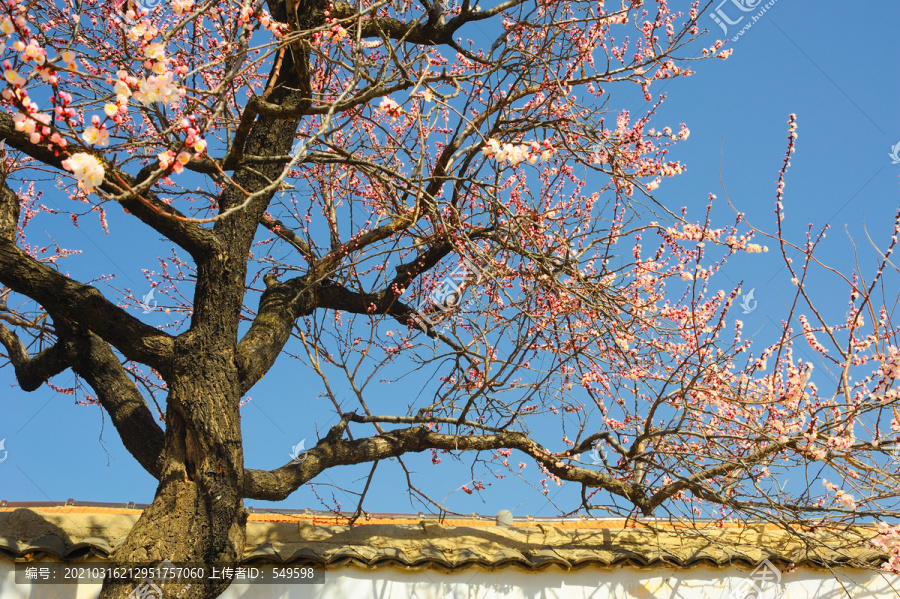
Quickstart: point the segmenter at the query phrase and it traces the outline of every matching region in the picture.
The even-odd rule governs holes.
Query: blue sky
[[[719,196],[712,216],[722,224],[733,223],[733,210],[726,203],[719,172],[730,200],[755,227],[774,232],[774,189],[786,145],[788,114],[797,113],[799,138],[786,186],[786,234],[801,244],[807,223],[833,225],[818,256],[826,264],[848,274],[855,264],[850,236],[860,248],[859,261],[871,276],[875,257],[866,235],[882,246],[889,239],[894,212],[900,204],[900,164],[892,164],[889,152],[900,140],[900,87],[897,76],[896,23],[900,22],[900,4],[883,0],[854,7],[798,0],[779,0],[730,47],[735,51],[727,61],[713,59],[692,64],[696,75],[651,88],[669,94],[654,122],[659,127],[685,122],[691,131],[690,139],[675,146],[672,157],[688,165],[686,174],[665,181],[654,197],[674,210],[686,205],[698,221],[710,193]],[[0,439],[6,439],[0,462],[0,499],[19,501],[93,501],[150,503],[156,483],[123,448],[115,431],[97,407],[75,406],[72,396],[61,396],[45,387],[28,395],[17,388],[11,368],[0,369]],[[334,416],[307,403],[319,390],[305,383],[294,368],[275,371],[249,393],[253,400],[243,408],[246,466],[272,469],[289,461],[290,448],[305,438],[307,449],[333,421]],[[62,244],[86,250],[82,257],[70,259],[72,272],[117,273],[117,285],[139,290],[148,288],[140,269],[157,267],[155,237],[111,215],[111,234],[106,237],[92,218]],[[410,461],[421,473],[420,484],[455,511],[493,514],[499,509],[513,509],[516,515],[552,515],[556,512],[539,494],[516,480],[500,481],[479,497],[458,493],[459,486],[472,480],[468,468],[445,461],[439,470],[425,459]],[[729,290],[741,281],[745,292],[753,288],[758,307],[743,318],[746,332],[771,343],[793,293],[776,250],[766,254],[735,257],[709,287]],[[371,511],[404,512],[420,510],[407,499],[404,477],[394,463],[384,463],[365,506]],[[347,511],[355,508],[355,500],[326,485],[348,485],[368,473],[368,467],[334,469],[318,477],[316,492],[329,501],[333,494]],[[809,286],[833,320],[846,312],[846,295],[831,293],[838,279],[820,270]],[[309,488],[303,488],[278,505],[249,501],[248,506],[323,509]],[[400,386],[377,391],[406,405]],[[74,377],[69,372],[53,380],[57,385],[70,386]],[[824,387],[830,377],[820,370],[812,379]],[[890,303],[898,292],[895,278],[887,296]],[[737,15],[729,1],[721,8],[734,19]],[[569,485],[557,499],[567,498],[578,489]],[[703,18],[716,35],[721,31],[707,16]],[[729,37],[737,33],[745,22],[729,28]],[[45,202],[62,201],[49,192]],[[610,108],[627,107],[617,103],[615,94]]]

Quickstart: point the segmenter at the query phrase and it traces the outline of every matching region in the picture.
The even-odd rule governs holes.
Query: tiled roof
[[[352,565],[367,568],[389,566],[450,570],[475,566],[491,568],[516,567],[535,571],[554,565],[568,570],[589,565],[606,567],[627,565],[645,567],[666,565],[679,567],[741,565],[752,568],[766,559],[776,563],[815,567],[877,565],[887,558],[866,544],[875,530],[860,526],[840,535],[818,533],[819,547],[815,552],[773,525],[727,525],[719,528],[712,523],[690,526],[650,521],[629,522],[627,529],[623,520],[526,520],[505,527],[485,517],[440,520],[414,515],[372,515],[348,526],[347,519],[322,512],[272,513],[255,511],[248,520],[245,563],[299,563],[332,566]],[[5,504],[0,502],[0,559],[39,559],[43,557],[69,561],[107,557],[122,542],[142,510],[94,505]]]

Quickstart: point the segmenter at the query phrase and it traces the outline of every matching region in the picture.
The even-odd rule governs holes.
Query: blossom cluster
[[[5,50],[8,45],[18,53],[17,59],[4,59],[2,98],[19,109],[13,118],[16,129],[26,135],[33,144],[46,144],[53,153],[64,158],[62,166],[74,174],[80,188],[88,192],[99,186],[105,174],[104,164],[89,151],[89,147],[102,148],[110,145],[113,130],[125,124],[131,99],[146,106],[159,102],[172,105],[185,98],[186,90],[177,80],[187,72],[187,67],[171,59],[160,30],[147,18],[147,10],[129,5],[123,16],[126,25],[125,40],[137,44],[136,56],[140,64],[137,75],[123,68],[113,75],[106,75],[105,82],[112,87],[114,98],[102,106],[102,114],[90,116],[90,123],[74,135],[66,132],[78,128],[87,115],[80,115],[72,105],[72,95],[60,90],[58,73],[67,71],[79,76],[98,77],[101,82],[105,77],[85,62],[86,74],[79,71],[79,52],[70,48],[62,49],[54,58],[49,46],[45,48],[41,39],[34,35],[24,12],[17,15],[15,9],[0,18],[0,50]],[[160,164],[167,168],[172,166],[177,173],[191,156],[204,152],[206,148],[198,126],[192,122],[182,127],[186,135],[181,149],[163,152],[159,157]],[[41,113],[26,87],[33,81],[42,81],[54,86],[49,99],[53,106],[53,114]],[[194,9],[194,0],[173,0],[172,9],[177,16],[182,16]],[[262,25],[274,33],[279,27],[264,11],[256,16],[251,9],[246,18],[257,17]],[[76,139],[81,142],[86,151],[74,153],[66,148]],[[53,125],[54,117],[68,126],[58,128]],[[29,65],[33,70],[33,75],[24,71]],[[12,37],[19,38],[13,42],[8,39]]]
[[[51,116],[39,112],[38,104],[30,98],[26,89],[27,78],[14,68],[12,62],[8,59],[3,61],[3,76],[8,86],[2,92],[3,99],[18,105],[21,111],[13,116],[16,129],[29,135],[30,141],[36,144],[48,139],[58,148],[65,148],[66,140],[51,129]],[[55,84],[57,79],[47,64],[47,51],[41,47],[36,38],[31,37],[31,31],[24,16],[19,14],[14,20],[7,16],[0,19],[0,31],[7,39],[15,33],[27,41],[16,40],[11,47],[19,53],[19,58],[24,65],[33,64],[35,70],[43,80]],[[6,49],[5,41],[0,41],[0,52]]]
[[[62,166],[67,170],[72,171],[80,187],[85,191],[89,193],[96,187],[102,184],[104,178],[105,172],[103,167],[95,156],[81,152],[73,155],[63,161]]]
[[[879,401],[883,404],[897,400],[900,395],[900,393],[894,384],[900,375],[900,348],[893,346],[887,348],[887,353],[878,372],[880,379],[872,393],[872,398]]]
[[[176,153],[171,150],[167,150],[157,155],[161,169],[168,170],[171,166],[174,173],[181,173],[184,166],[188,164],[192,156],[199,157],[206,149],[206,141],[200,137],[200,131],[196,128],[195,121],[195,117],[191,116],[183,119],[179,124],[181,129],[185,132],[186,136],[184,142],[186,148]],[[193,149],[195,153],[193,155],[188,149]]]
[[[882,565],[882,570],[900,573],[900,526],[892,526],[883,522],[879,522],[877,535],[871,539],[870,543],[874,548],[890,553],[889,561]]]
[[[824,479],[822,481],[823,486],[829,491],[835,493],[835,498],[838,503],[844,507],[852,510],[856,509],[857,505],[855,497],[839,488],[835,485]]]
[[[705,240],[719,242],[726,229],[709,229],[695,223],[684,223],[679,226],[673,226],[665,229],[665,233],[671,240],[680,240],[697,241],[699,247],[703,247]],[[753,243],[749,243],[751,235],[727,235],[724,239],[724,244],[728,246],[735,251],[744,251],[748,253],[759,253],[768,252],[768,247]],[[658,226],[657,222],[652,222],[651,226]]]
[[[194,4],[194,0],[172,0],[172,8],[176,15],[180,16],[188,12],[192,9]]]
[[[505,143],[501,144],[498,140],[492,138],[488,140],[487,144],[481,148],[482,154],[489,157],[492,157],[499,162],[508,161],[512,167],[526,160],[533,165],[539,158],[545,161],[549,161],[552,156],[556,151],[549,140],[546,140],[540,144],[534,140],[528,144],[515,144]]]
[[[736,251],[741,250],[751,253],[757,253],[768,252],[768,247],[757,244],[749,243],[750,236],[741,235],[739,236],[730,236],[726,237],[725,242],[726,244]]]
[[[665,136],[666,137],[673,141],[680,140],[685,140],[690,136],[690,131],[684,123],[682,123],[680,131],[678,133],[674,133],[670,127],[665,127],[661,132],[654,129],[648,130],[648,135],[659,139]]]
[[[379,105],[379,109],[387,114],[391,118],[392,122],[397,120],[403,113],[403,111],[399,104],[390,97],[384,97]]]
[[[810,347],[823,355],[827,355],[827,350],[817,339],[814,334],[813,329],[806,316],[807,315],[800,315],[799,320],[803,329],[804,336],[806,339]]]
[[[796,151],[796,139],[798,139],[796,114],[789,114],[789,126],[788,149],[783,160],[783,164],[779,172],[779,177],[776,186],[776,214],[779,224],[783,221],[784,217],[783,196],[784,198],[785,183],[784,179],[787,168],[790,166],[790,155]]]
[[[725,42],[721,40],[717,40],[715,44],[709,48],[704,48],[702,51],[702,56],[706,57],[707,56],[714,55],[719,58],[723,60],[727,59],[733,52],[733,50],[729,49],[718,52],[724,46]]]
[[[711,240],[717,240],[723,234],[723,229],[707,229],[697,224],[688,223],[684,223],[679,230],[678,226],[666,228],[666,234],[673,239],[678,240],[700,241],[704,239]],[[657,223],[651,223],[653,226]]]

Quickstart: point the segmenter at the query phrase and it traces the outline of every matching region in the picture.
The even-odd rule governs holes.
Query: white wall
[[[721,569],[702,567],[686,570],[656,568],[645,570],[624,567],[611,569],[589,567],[568,573],[555,568],[535,573],[509,567],[494,572],[472,569],[452,574],[445,574],[432,570],[412,572],[391,568],[372,570],[345,568],[326,570],[322,585],[234,583],[222,597],[227,599],[577,599],[835,599],[851,597],[855,599],[900,597],[900,577],[873,572],[839,569],[836,574],[803,569],[784,575],[779,585],[763,585],[755,597],[747,582],[749,572],[732,567]],[[0,560],[0,599],[94,599],[99,593],[99,585],[16,585],[12,562]]]

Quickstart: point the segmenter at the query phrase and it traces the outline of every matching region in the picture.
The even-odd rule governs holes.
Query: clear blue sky
[[[709,192],[720,196],[714,215],[724,225],[733,221],[733,211],[725,203],[718,170],[731,200],[755,226],[773,232],[774,186],[786,145],[788,114],[797,113],[799,138],[786,186],[786,232],[801,244],[807,223],[833,226],[818,258],[847,274],[854,265],[848,232],[862,249],[862,263],[871,275],[874,258],[864,231],[882,245],[889,237],[892,217],[900,202],[900,164],[892,164],[888,154],[900,138],[900,81],[897,76],[896,24],[900,22],[900,3],[884,0],[857,5],[791,0],[779,0],[729,48],[735,50],[730,59],[694,63],[695,76],[671,82],[664,87],[668,97],[655,122],[658,126],[688,124],[690,139],[676,146],[672,157],[687,164],[686,174],[664,182],[655,197],[674,210],[686,205],[699,221]],[[16,501],[63,501],[69,498],[91,501],[150,503],[156,483],[123,448],[114,429],[97,407],[76,406],[71,396],[59,396],[46,387],[27,395],[18,389],[11,368],[0,370],[0,439],[5,439],[6,459],[0,463],[0,498]],[[305,403],[319,392],[318,381],[297,370],[295,363],[270,374],[249,394],[254,400],[243,408],[246,466],[271,469],[287,463],[291,447],[305,438],[307,449],[333,421],[333,414]],[[157,268],[155,238],[123,218],[110,217],[112,233],[105,237],[93,218],[62,245],[84,249],[85,255],[65,262],[72,273],[116,273],[118,286],[147,289],[140,268]],[[754,288],[758,309],[744,317],[746,332],[770,342],[792,293],[776,251],[761,255],[736,257],[709,287],[729,289],[742,280],[745,291]],[[478,497],[453,492],[447,506],[461,512],[495,513],[500,508],[514,508],[516,515],[555,515],[540,494],[509,478]],[[407,512],[419,509],[407,500],[404,478],[396,464],[383,463],[365,507],[371,511]],[[409,462],[422,473],[419,483],[439,501],[472,479],[467,468],[445,458],[441,468],[432,468],[426,458]],[[829,294],[836,280],[820,273],[809,287],[833,319],[846,312],[846,297]],[[367,467],[331,470],[314,482],[345,484],[366,475]],[[307,487],[277,505],[286,508],[323,508]],[[406,405],[402,386],[378,390],[381,394],[397,393],[397,404]],[[346,511],[355,508],[355,499],[334,491]],[[825,387],[830,377],[819,369],[813,380]],[[74,377],[68,372],[54,381],[69,387]],[[47,205],[62,201],[51,189],[45,197]],[[330,500],[333,489],[319,485],[316,492]],[[710,18],[703,19],[716,34],[720,31]],[[614,96],[610,108],[626,107]],[[558,499],[578,490],[573,484]],[[268,507],[272,504],[249,501],[248,505]],[[889,289],[889,300],[899,290]]]

